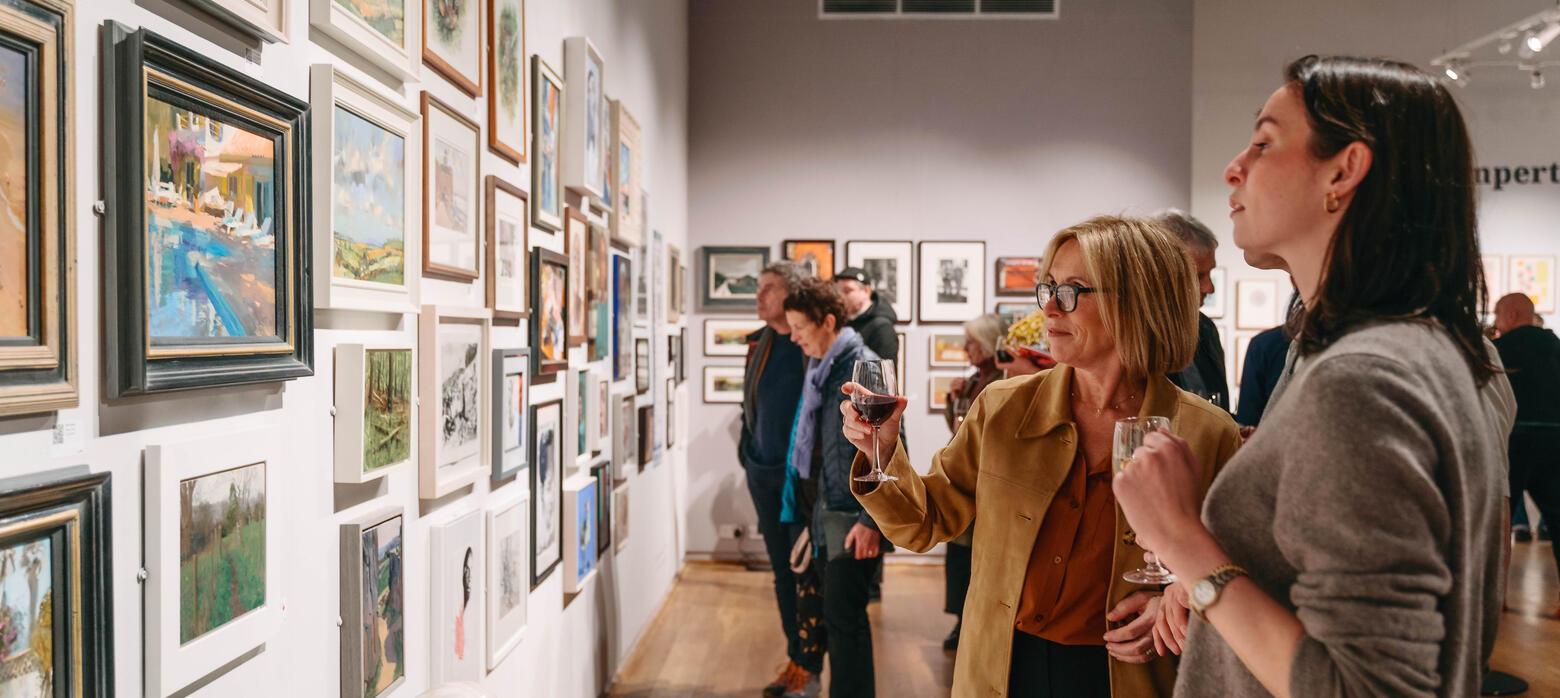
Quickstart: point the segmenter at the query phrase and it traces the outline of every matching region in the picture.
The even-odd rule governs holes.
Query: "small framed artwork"
[[[627,392],[619,392],[613,395],[613,411],[615,415],[613,426],[613,455],[612,459],[614,482],[625,482],[630,472],[629,467],[637,462],[638,426],[633,395]]]
[[[506,487],[494,493],[486,510],[486,537],[488,568],[487,591],[487,670],[492,671],[519,645],[527,624],[529,587],[529,497],[525,487]]]
[[[288,0],[192,0],[193,4],[204,9],[241,32],[266,43],[288,43],[286,4]]]
[[[423,61],[452,84],[471,97],[477,97],[481,91],[483,37],[482,26],[482,3],[478,0],[421,0],[423,32],[422,55]]]
[[[432,661],[432,685],[462,681],[478,682],[485,674],[486,656],[481,645],[486,638],[485,619],[483,608],[485,576],[484,516],[478,511],[469,511],[450,521],[430,526],[432,581],[431,587]]]
[[[997,303],[994,310],[1002,319],[1005,327],[1009,327],[1016,322],[1031,315],[1040,308],[1036,303]]]
[[[627,543],[630,531],[629,492],[629,483],[623,483],[614,488],[612,496],[612,536],[616,552],[621,552]]]
[[[370,698],[390,695],[406,680],[405,583],[404,517],[401,508],[385,508],[341,525],[339,529],[340,569],[339,611],[341,618],[341,695]]]
[[[636,393],[642,395],[650,390],[650,350],[648,338],[635,338],[635,381]]]
[[[1246,332],[1238,333],[1235,339],[1234,374],[1234,386],[1239,387],[1242,381],[1244,365],[1251,341],[1256,335],[1256,333]]]
[[[605,185],[608,168],[607,118],[609,114],[604,93],[604,60],[591,41],[583,36],[564,39],[564,57],[565,79],[575,87],[567,91],[564,102],[563,179],[566,187],[579,191],[594,203],[600,202],[606,194]]]
[[[874,290],[883,298],[889,301],[901,324],[911,322],[914,291],[913,246],[910,241],[848,241],[846,245],[846,265],[863,269],[872,280]]]
[[[275,428],[263,428],[223,434],[201,439],[148,446],[145,451],[145,501],[147,577],[145,583],[146,695],[166,698],[271,639],[281,627],[285,524],[269,507],[280,467],[275,455],[283,439]]]
[[[531,526],[533,534],[531,540],[532,571],[531,586],[533,590],[549,576],[561,560],[562,550],[562,521],[563,407],[561,399],[532,406],[533,440],[533,465],[530,469],[532,512]]]
[[[565,369],[568,363],[567,350],[567,316],[568,258],[551,250],[536,248],[532,254],[531,306],[535,310],[530,322],[534,366],[537,376],[550,376]]]
[[[597,497],[597,522],[596,531],[598,560],[605,555],[611,546],[612,530],[612,498],[611,465],[607,462],[601,462],[591,467],[591,475],[595,482]]]
[[[973,318],[983,313],[986,306],[984,272],[986,268],[984,242],[936,241],[921,241],[919,245],[920,298],[918,306],[920,323],[957,323]]]
[[[474,281],[479,275],[480,244],[476,195],[479,184],[479,166],[481,143],[479,126],[455,109],[424,91],[421,95],[421,115],[423,122],[423,273],[427,276],[457,281]],[[439,2],[450,5],[461,4],[457,2]]]
[[[702,267],[701,304],[707,308],[755,308],[760,274],[770,260],[770,247],[720,247],[706,246],[700,249]]]
[[[898,350],[895,365],[895,369],[897,381],[896,385],[901,386],[901,390],[906,385],[905,380],[905,373],[907,362],[907,333],[903,332],[896,332]]]
[[[488,16],[487,29],[488,82],[487,86],[488,146],[495,153],[514,164],[524,164],[526,160],[526,120],[524,80],[526,48],[525,43],[525,0],[486,0]],[[468,0],[474,5],[479,0]]]
[[[536,197],[532,209],[532,225],[551,231],[562,230],[565,201],[562,183],[562,114],[565,85],[561,77],[538,55],[532,55],[532,76],[533,84],[532,107],[533,151],[535,159],[531,166],[532,190]]]
[[[1279,324],[1281,315],[1279,310],[1278,285],[1276,281],[1264,279],[1245,279],[1236,282],[1236,328],[1246,330],[1259,330],[1271,328]]]
[[[587,238],[589,222],[585,215],[576,208],[566,208],[564,240],[569,266],[567,297],[568,335],[568,346],[585,345],[587,332],[587,272]]]
[[[417,125],[418,114],[326,63],[311,67],[311,107],[313,162],[314,230],[331,233],[314,235],[314,268],[320,272],[314,275],[314,307],[337,308],[404,313],[416,312],[421,251],[420,240],[409,227],[421,218],[421,198],[411,193],[407,185],[420,172],[421,130]]]
[[[308,0],[311,25],[404,83],[416,81],[420,73],[419,42],[421,38],[422,11],[409,0],[366,0],[359,2],[340,2],[336,0]]]
[[[781,249],[781,258],[798,264],[809,274],[825,280],[832,279],[835,268],[835,240],[784,240]]]
[[[686,341],[688,332],[686,327],[679,327],[677,337],[677,352],[674,363],[674,370],[676,379],[679,385],[686,381],[686,366],[687,362],[686,347]]]
[[[604,360],[610,355],[612,332],[611,318],[612,258],[607,227],[593,223],[589,226],[586,273],[588,314],[587,329],[589,362]]]
[[[637,406],[638,428],[638,446],[637,451],[639,468],[641,472],[652,463],[656,455],[654,434],[656,425],[655,421],[653,404]]]
[[[704,384],[703,401],[708,404],[741,404],[743,399],[745,378],[745,369],[741,366],[704,366]]]
[[[670,447],[675,445],[676,435],[676,401],[675,397],[676,385],[675,378],[667,378],[665,389],[666,431],[666,446]]]
[[[523,469],[529,466],[530,434],[529,412],[530,384],[530,348],[499,348],[492,350],[493,399],[491,441],[491,478],[497,482],[515,477]]]
[[[634,293],[633,298],[634,320],[635,325],[642,328],[648,328],[651,321],[650,311],[651,305],[648,289],[651,283],[650,278],[653,267],[647,260],[649,246],[643,245],[632,247],[630,253],[632,268],[634,275]]]
[[[607,425],[607,383],[599,370],[586,370],[581,400],[585,406],[586,442],[584,451],[594,458],[601,454],[604,442],[611,438]]]
[[[1204,297],[1200,310],[1202,314],[1211,319],[1222,319],[1226,314],[1225,286],[1227,279],[1227,269],[1217,267],[1209,271],[1211,283],[1213,287],[1213,292]]]
[[[667,304],[665,310],[665,316],[668,323],[677,323],[681,321],[682,296],[684,292],[683,284],[684,280],[681,273],[681,251],[677,245],[667,245]]]
[[[565,433],[572,436],[572,450],[576,467],[583,468],[588,467],[591,457],[589,445],[589,433],[591,422],[589,414],[589,401],[593,391],[590,382],[591,375],[589,369],[569,369],[569,379],[566,392],[565,403],[570,406],[570,416]]]
[[[632,373],[632,363],[631,344],[633,333],[632,292],[632,269],[630,259],[624,255],[615,255],[613,259],[614,267],[613,277],[614,285],[612,310],[613,326],[613,381],[627,380]]]
[[[529,198],[527,193],[495,175],[488,175],[485,180],[485,262],[486,270],[485,279],[487,304],[496,317],[523,319],[529,316],[529,307],[526,300],[529,261],[528,214]]]
[[[928,382],[928,396],[927,403],[930,413],[940,413],[945,410],[948,400],[952,381],[962,377],[958,374],[934,374],[929,375]]]
[[[1038,272],[1041,260],[1039,257],[998,257],[995,265],[996,287],[995,296],[1012,296],[1033,297],[1038,283]]]
[[[1488,305],[1487,314],[1493,315],[1495,305],[1506,293],[1506,273],[1505,258],[1499,255],[1481,255],[1482,270],[1487,291]]]
[[[665,246],[664,237],[660,231],[652,229],[646,276],[646,282],[650,288],[650,325],[657,329],[667,322],[666,308],[669,284],[665,262]]]
[[[411,347],[370,347],[362,344],[344,343],[335,346],[334,445],[335,483],[356,484],[375,480],[397,470],[411,462],[413,450],[414,359]]]
[[[612,237],[630,246],[642,244],[645,220],[641,173],[643,153],[641,143],[641,133],[639,124],[619,100],[611,100],[611,127],[612,139],[609,177],[614,198],[611,213]]]
[[[418,336],[418,395],[427,408],[418,412],[418,492],[422,499],[437,499],[476,481],[483,475],[484,463],[482,443],[483,407],[486,403],[484,365],[489,357],[488,342],[490,315],[486,309],[425,305],[419,317]]]
[[[1524,293],[1532,299],[1537,313],[1548,314],[1556,312],[1556,303],[1555,256],[1537,256],[1513,255],[1508,258],[1507,293]]]
[[[933,367],[953,367],[957,368],[967,366],[969,362],[964,346],[966,337],[961,333],[933,333],[930,337],[930,356],[929,365]]]
[[[590,474],[582,472],[575,475],[564,483],[564,517],[566,534],[565,538],[563,566],[565,570],[564,593],[577,594],[584,590],[595,576],[597,568],[597,542],[600,535],[597,507],[598,503],[597,482]]]

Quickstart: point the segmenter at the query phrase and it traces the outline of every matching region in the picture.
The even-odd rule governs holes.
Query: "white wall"
[[[1038,255],[1054,231],[1098,213],[1147,213],[1165,206],[1188,206],[1192,18],[1190,2],[1080,2],[1064,4],[1061,21],[819,21],[816,0],[694,0],[691,9],[690,243],[694,251],[705,245],[768,244],[777,256],[785,238],[834,238],[841,263],[846,240],[985,240],[988,268],[999,255]],[[731,554],[738,544],[717,538],[717,526],[755,521],[734,451],[739,422],[737,406],[701,404],[701,384],[693,386],[688,539],[690,552]],[[940,417],[926,410],[929,334],[960,331],[956,325],[909,325],[906,391],[914,395],[908,423],[913,461],[924,468],[949,435]],[[707,313],[696,315],[689,325],[690,378],[700,382],[703,366],[740,364],[740,359],[702,357],[702,325]],[[740,549],[761,554],[762,546],[751,540]]]
[[[429,525],[484,505],[488,489],[486,478],[466,497],[419,504],[414,471],[392,475],[386,487],[334,487],[331,463],[332,352],[336,343],[396,337],[415,345],[416,318],[395,325],[390,319],[317,315],[315,376],[283,384],[208,390],[104,403],[100,386],[99,229],[91,205],[100,189],[97,115],[99,24],[108,19],[149,28],[305,100],[309,97],[308,66],[316,62],[348,63],[313,41],[304,0],[289,2],[292,45],[267,47],[258,66],[235,54],[233,36],[192,18],[179,5],[157,0],[78,0],[75,32],[76,150],[72,182],[77,187],[79,336],[82,407],[47,416],[0,420],[0,477],[83,463],[113,474],[114,670],[118,695],[142,694],[142,595],[135,574],[142,565],[142,449],[147,444],[172,442],[247,427],[275,424],[285,436],[284,459],[270,500],[285,546],[284,617],[280,631],[258,655],[205,683],[194,696],[320,696],[336,694],[339,660],[337,619],[337,526],[386,503],[406,508],[408,679],[396,696],[416,696],[429,687]],[[664,463],[636,478],[632,491],[632,535],[625,550],[606,562],[592,589],[564,605],[561,573],[555,573],[529,596],[529,624],[523,643],[484,683],[495,695],[594,696],[602,691],[665,598],[682,558],[678,529],[685,457],[678,447]],[[646,186],[654,198],[651,226],[686,248],[687,10],[684,0],[528,0],[526,23],[526,53],[538,53],[561,73],[563,37],[590,35],[606,59],[608,95],[625,100],[644,128],[647,154]],[[482,285],[423,281],[423,302],[483,306]],[[424,68],[424,78],[435,95],[485,121],[483,100],[466,97]],[[529,171],[485,153],[482,174],[500,174],[529,191]],[[56,423],[85,431],[84,445],[51,449],[50,430]],[[525,325],[495,331],[494,346],[524,344]],[[562,383],[536,389],[533,402],[562,397]],[[415,112],[420,84],[403,88],[404,103]],[[561,251],[561,246],[533,229],[532,240]]]

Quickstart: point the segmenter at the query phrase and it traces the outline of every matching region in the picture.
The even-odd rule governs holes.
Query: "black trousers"
[[[802,641],[798,609],[798,581],[789,566],[789,555],[802,528],[780,523],[784,485],[787,476],[784,468],[747,468],[746,473],[747,485],[755,507],[759,527],[774,575],[775,594],[783,630],[787,640],[787,654],[792,661],[815,673],[822,672],[822,651],[816,648],[809,650]]]
[[[1560,445],[1560,428],[1526,426],[1519,424],[1514,428],[1509,441],[1510,471],[1513,508],[1521,506],[1520,493],[1525,489],[1532,498],[1542,518],[1552,523],[1560,520],[1560,463],[1555,454]],[[1553,546],[1557,567],[1560,570],[1560,544]]]
[[[1103,646],[1083,646],[1063,645],[1019,631],[1015,631],[1010,666],[1009,695],[1013,698],[1110,698],[1110,682],[1108,670],[1108,656]]]
[[[962,545],[950,542],[946,547],[945,558],[945,612],[962,617],[965,599],[971,582],[972,546]]]
[[[847,553],[844,557],[827,560],[815,559],[813,563],[823,580],[823,612],[826,629],[829,664],[831,674],[829,692],[830,698],[870,698],[875,695],[875,678],[871,629],[867,609],[869,599],[868,589],[874,575],[881,566],[881,556],[865,560],[856,560]]]

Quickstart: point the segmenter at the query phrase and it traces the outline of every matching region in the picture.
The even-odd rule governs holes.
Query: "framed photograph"
[[[514,164],[523,164],[527,161],[526,149],[527,131],[524,84],[525,60],[525,0],[486,0],[488,16],[488,86],[487,90],[488,128],[488,146],[495,153]],[[478,0],[465,0],[474,3]]]
[[[918,248],[920,279],[920,298],[918,306],[918,321],[922,323],[955,323],[962,322],[982,314],[986,306],[984,272],[986,268],[984,242],[934,241],[921,241]]]
[[[896,332],[898,350],[895,365],[895,369],[897,381],[896,385],[900,386],[906,386],[905,379],[905,373],[907,362],[907,333],[903,332]]]
[[[409,227],[421,219],[421,199],[407,187],[421,170],[422,133],[417,123],[419,115],[326,63],[311,66],[312,183],[314,200],[314,268],[320,272],[314,275],[314,307],[406,313],[417,311],[421,240]]]
[[[537,197],[532,208],[532,225],[551,231],[561,230],[565,203],[562,182],[561,148],[562,106],[564,95],[564,81],[537,55],[532,55],[533,98],[533,151],[536,158],[531,167],[532,190]]]
[[[533,465],[530,469],[530,479],[532,510],[531,530],[531,586],[533,590],[549,576],[560,562],[562,555],[562,519],[563,407],[561,399],[532,406],[533,440]]]
[[[582,451],[593,459],[601,454],[604,442],[610,438],[610,434],[607,430],[605,391],[606,383],[599,371],[593,369],[582,371],[581,395],[585,440],[585,444]]]
[[[532,254],[533,267],[532,272],[531,305],[536,311],[530,321],[531,343],[534,350],[534,368],[538,376],[549,376],[565,369],[568,363],[567,350],[567,292],[569,272],[567,256],[539,247]]]
[[[487,590],[487,670],[492,671],[519,645],[527,624],[529,585],[529,496],[525,487],[505,487],[492,494],[485,514],[488,569]]]
[[[945,410],[947,403],[952,381],[962,377],[960,374],[939,374],[935,373],[928,376],[928,395],[927,404],[930,413],[940,413]]]
[[[611,100],[611,132],[613,136],[609,175],[614,196],[610,220],[613,237],[631,246],[643,244],[645,222],[641,172],[643,155],[640,126],[621,101]]]
[[[626,380],[632,373],[632,357],[630,346],[633,334],[632,297],[632,270],[629,258],[622,255],[616,255],[613,260],[614,264],[614,290],[612,311],[613,323],[613,377],[615,381]]]
[[[425,91],[421,95],[421,115],[423,122],[423,273],[428,276],[458,281],[472,281],[478,278],[480,270],[478,266],[480,246],[476,194],[479,183],[481,144],[479,126],[456,110]]]
[[[565,404],[568,414],[565,426],[566,439],[570,440],[571,446],[565,456],[565,462],[572,462],[579,469],[587,468],[591,459],[588,434],[590,423],[588,411],[591,392],[589,369],[571,367],[568,371],[566,387]]]
[[[0,227],[0,416],[45,412],[78,405],[76,286],[75,179],[67,179],[74,166],[74,94],[73,5],[65,0],[17,0],[0,12],[0,57],[8,77],[0,86],[0,160],[6,188]],[[114,299],[104,309],[112,327]],[[114,278],[111,264],[105,259],[106,278]]]
[[[270,500],[281,465],[275,460],[283,435],[272,427],[223,434],[190,441],[149,445],[145,451],[145,609],[146,695],[166,698],[269,640],[281,626],[285,525],[281,518],[271,516]]]
[[[675,397],[676,385],[675,378],[666,378],[665,387],[666,439],[667,447],[675,446],[676,438],[676,401]]]
[[[339,526],[340,562],[339,612],[341,617],[340,696],[371,698],[390,695],[405,682],[406,658],[404,516],[401,508],[384,508]]]
[[[596,574],[597,566],[598,517],[597,482],[590,474],[582,472],[575,475],[564,483],[564,517],[566,533],[564,563],[565,574],[564,593],[577,594],[584,590]]]
[[[423,33],[422,54],[423,61],[452,84],[471,97],[480,95],[483,41],[481,0],[421,0]]]
[[[650,390],[650,346],[647,338],[635,338],[635,379],[636,393],[642,395]]]
[[[335,483],[356,484],[375,480],[399,469],[412,461],[414,425],[413,417],[415,373],[412,348],[403,346],[370,346],[354,343],[343,343],[335,346],[334,443]]]
[[[484,365],[490,356],[488,345],[490,314],[484,309],[424,305],[418,321],[418,394],[424,408],[418,411],[418,493],[422,499],[437,499],[477,481],[485,471],[482,445],[483,407],[486,403]]]
[[[244,33],[265,43],[288,43],[286,0],[191,0],[192,3]]]
[[[527,300],[529,264],[529,198],[527,193],[496,175],[488,175],[485,180],[485,238],[485,280],[487,304],[496,317],[522,319],[530,316]]]
[[[587,326],[587,239],[589,222],[584,213],[574,208],[566,208],[564,241],[568,258],[569,282],[567,292],[568,346],[579,346],[586,344]]]
[[[430,526],[432,581],[431,589],[432,661],[432,685],[439,685],[460,681],[478,682],[485,674],[486,656],[481,645],[486,638],[485,615],[481,607],[484,597],[485,572],[484,517],[479,511],[469,511],[450,521]]]
[[[1226,312],[1225,287],[1227,276],[1226,269],[1216,267],[1209,272],[1212,285],[1214,290],[1204,298],[1200,309],[1201,313],[1211,319],[1220,319],[1224,317]]]
[[[963,333],[933,333],[930,337],[930,356],[929,365],[933,367],[945,367],[962,368],[968,366],[969,362],[965,349],[965,337]]]
[[[1235,340],[1235,354],[1233,363],[1234,367],[1234,379],[1233,384],[1238,388],[1242,381],[1244,365],[1251,341],[1258,333],[1247,332],[1237,333]]]
[[[637,406],[638,430],[638,446],[637,451],[639,468],[641,472],[652,463],[656,454],[654,441],[655,421],[653,404]]]
[[[668,291],[667,304],[665,309],[667,322],[675,324],[681,321],[684,289],[684,279],[681,273],[681,249],[676,245],[667,245],[667,263]]]
[[[564,43],[565,79],[575,87],[565,94],[564,119],[563,181],[567,187],[579,191],[593,203],[599,203],[606,194],[605,184],[608,168],[607,119],[610,115],[604,92],[604,60],[591,41],[583,36],[565,38]]]
[[[612,497],[611,466],[609,462],[603,462],[592,466],[590,473],[595,482],[597,497],[596,551],[598,560],[605,555],[611,546],[612,532]]]
[[[1277,281],[1267,279],[1244,279],[1236,282],[1236,328],[1246,330],[1262,330],[1277,326],[1280,322],[1281,315]]]
[[[616,552],[621,552],[627,543],[630,531],[629,492],[629,483],[624,483],[616,486],[612,494],[612,536]]]
[[[0,610],[6,620],[7,652],[0,691],[17,696],[109,696],[114,694],[114,645],[112,602],[111,477],[108,472],[90,474],[84,466],[0,481],[0,557],[0,585],[5,591]],[[148,661],[149,674],[159,666]]]
[[[729,319],[709,318],[704,321],[704,356],[746,356],[748,349],[748,337],[765,326],[764,322],[755,318],[749,319]]]
[[[703,400],[707,404],[742,404],[745,380],[745,368],[741,366],[705,366]]]
[[[996,287],[995,296],[1011,296],[1034,297],[1036,287],[1039,281],[1038,274],[1041,259],[1037,257],[998,257],[995,265]]]
[[[1482,270],[1487,290],[1488,308],[1480,311],[1493,316],[1495,304],[1507,293],[1505,258],[1499,255],[1481,255]]]
[[[529,466],[530,439],[529,404],[530,394],[530,348],[498,348],[492,350],[492,391],[494,404],[491,413],[492,425],[490,441],[491,478],[496,481],[508,480]]]
[[[599,455],[602,451],[611,448],[613,435],[610,424],[613,405],[610,394],[612,384],[610,374],[600,369],[592,370],[594,383],[594,395],[593,399],[596,425],[597,442],[592,446],[593,453]]]
[[[587,329],[589,362],[604,360],[610,355],[612,331],[612,257],[607,228],[603,225],[592,223],[589,228],[586,272],[588,315]]]
[[[335,0],[308,0],[310,24],[402,82],[415,82],[419,76],[420,58],[417,43],[420,39],[422,14],[415,0],[357,0],[350,2]]]
[[[700,249],[702,271],[701,306],[708,308],[755,308],[760,274],[770,260],[770,247],[726,247],[706,246]]]
[[[798,264],[810,274],[824,280],[832,279],[835,268],[835,240],[784,240],[781,249],[781,258]]]
[[[912,300],[914,296],[913,244],[909,241],[847,241],[846,246],[846,265],[861,268],[872,278],[874,290],[890,303],[901,323],[909,323],[912,317]]]
[[[1513,255],[1508,258],[1509,262],[1509,272],[1506,279],[1508,286],[1507,293],[1525,293],[1533,300],[1537,313],[1548,314],[1556,312],[1555,265],[1556,258],[1552,256],[1537,256]]]
[[[307,103],[144,29],[135,32],[112,20],[104,25],[103,179],[108,214],[104,219],[104,306],[108,397],[290,379],[313,375],[312,313],[308,221],[312,221],[305,168],[310,138]]]
[[[615,393],[612,397],[615,416],[613,427],[613,455],[612,459],[614,482],[625,482],[630,473],[630,466],[637,463],[637,447],[639,442],[637,414],[635,410],[633,394],[625,391]]]

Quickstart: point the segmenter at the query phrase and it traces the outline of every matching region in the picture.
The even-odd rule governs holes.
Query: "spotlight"
[[[1449,63],[1445,68],[1444,72],[1447,78],[1453,81],[1460,81],[1462,77],[1461,73],[1457,70],[1455,65]]]
[[[1541,52],[1548,45],[1558,36],[1560,36],[1560,24],[1551,23],[1546,25],[1539,32],[1529,35],[1525,40],[1526,48],[1535,53]]]
[[[1541,89],[1545,86],[1545,79],[1542,73],[1535,69],[1531,74],[1530,84],[1532,88],[1536,90]]]

